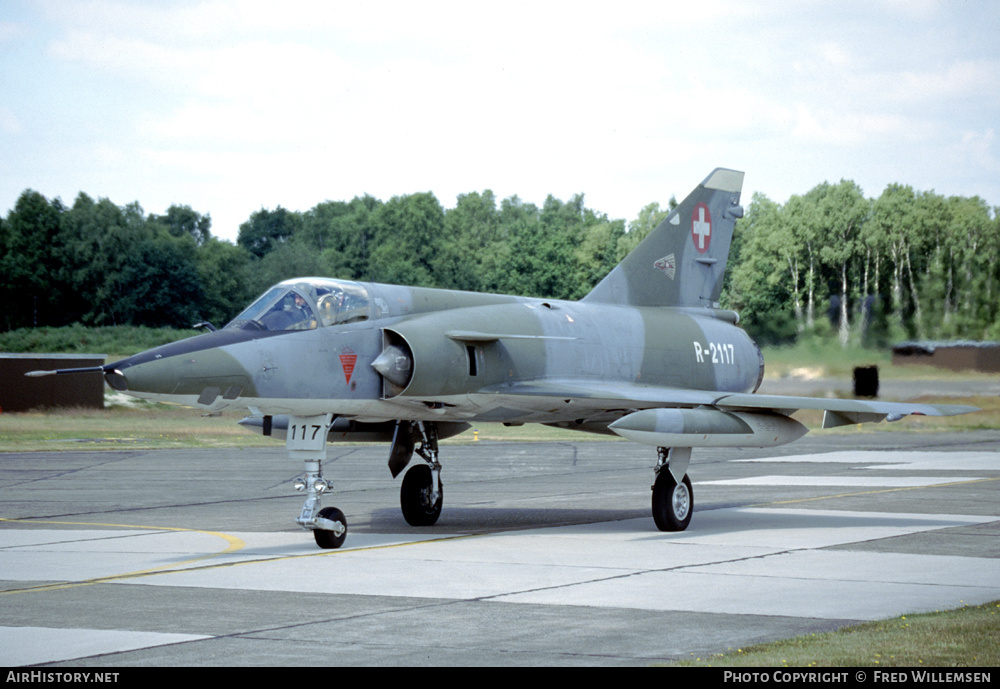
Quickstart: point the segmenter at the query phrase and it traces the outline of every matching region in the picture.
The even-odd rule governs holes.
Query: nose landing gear
[[[332,415],[305,417],[290,417],[286,437],[286,447],[291,458],[304,461],[305,473],[295,481],[295,488],[308,494],[296,523],[306,529],[312,530],[316,543],[322,549],[337,549],[345,542],[347,531],[347,521],[342,511],[334,507],[321,508],[321,496],[332,487],[322,476],[322,462],[326,457],[326,440],[332,420]]]

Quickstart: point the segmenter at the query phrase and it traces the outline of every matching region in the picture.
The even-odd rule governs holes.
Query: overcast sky
[[[758,190],[780,203],[824,181],[855,180],[871,198],[895,181],[948,195],[977,195],[1000,207],[1000,2],[897,0],[782,2],[761,1],[603,2],[441,2],[229,1],[0,0],[0,213],[6,215],[26,187],[71,205],[79,191],[123,205],[137,200],[148,213],[163,213],[170,204],[185,204],[212,216],[214,235],[235,241],[239,224],[263,206],[305,211],[323,200],[347,200],[367,193],[381,199],[429,190],[450,208],[459,194],[485,190],[539,204],[550,194],[564,200],[583,192],[588,207],[615,218],[634,219],[645,204],[683,196],[718,165],[745,170],[744,203]]]

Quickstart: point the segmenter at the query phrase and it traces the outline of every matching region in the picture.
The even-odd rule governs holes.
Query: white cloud
[[[183,202],[212,214],[217,234],[234,238],[238,224],[263,205],[306,209],[322,200],[371,193],[381,198],[430,189],[448,206],[457,194],[488,188],[535,202],[583,191],[591,208],[632,219],[646,203],[684,194],[716,164],[746,168],[748,188],[781,200],[827,179],[854,178],[876,194],[887,182],[929,180],[941,192],[964,193],[978,182],[981,196],[1000,204],[993,131],[1000,106],[1000,51],[995,44],[1000,12],[995,4],[811,3],[803,6],[774,2],[647,3],[271,2],[265,0],[154,2],[52,0],[41,3],[15,3],[16,31],[0,31],[6,49],[0,63],[0,132],[11,170],[0,172],[0,189],[13,196],[26,186],[72,198],[80,190],[122,203],[137,199],[153,213]]]

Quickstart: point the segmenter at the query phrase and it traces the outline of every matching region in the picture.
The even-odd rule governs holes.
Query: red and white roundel
[[[702,254],[708,251],[711,240],[711,218],[709,210],[705,203],[698,203],[694,209],[692,217],[692,227],[691,234],[695,249]]]

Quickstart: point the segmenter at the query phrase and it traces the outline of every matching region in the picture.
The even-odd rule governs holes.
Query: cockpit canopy
[[[282,282],[271,288],[229,323],[224,328],[275,331],[306,330],[340,324],[363,321],[371,318],[371,297],[367,289],[359,283],[325,278],[300,278]]]

